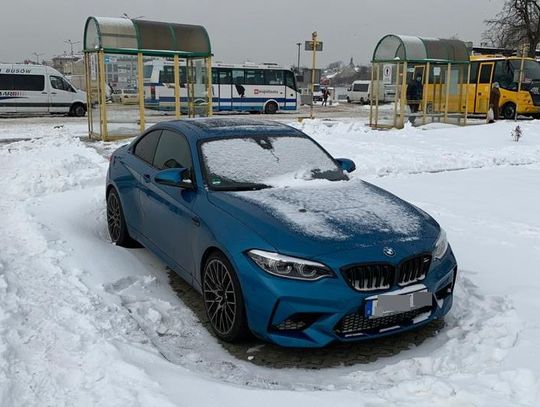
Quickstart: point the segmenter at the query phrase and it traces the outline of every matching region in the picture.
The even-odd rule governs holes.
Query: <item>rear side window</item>
[[[289,88],[294,89],[292,90],[297,90],[296,83],[294,75],[292,71],[285,71],[285,85]]]
[[[134,154],[149,164],[152,165],[159,137],[162,131],[160,130],[156,130],[147,134],[142,138],[138,142],[135,146],[134,150]]]
[[[43,91],[45,82],[43,75],[31,75],[9,74],[0,74],[0,90],[10,90],[33,91]]]
[[[163,130],[154,157],[153,166],[161,170],[171,168],[192,168],[192,160],[188,142],[182,134],[167,130]]]
[[[366,84],[354,84],[353,87],[353,91],[362,92],[367,92],[369,84],[365,83]]]

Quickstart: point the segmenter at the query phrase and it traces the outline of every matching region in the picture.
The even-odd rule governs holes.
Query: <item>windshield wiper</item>
[[[213,185],[210,189],[217,191],[254,191],[263,189],[270,188],[270,186],[265,184],[236,184],[234,185],[229,185],[219,186]]]

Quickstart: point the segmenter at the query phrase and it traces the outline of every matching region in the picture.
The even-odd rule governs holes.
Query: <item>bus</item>
[[[531,58],[524,58],[521,89],[518,93],[518,87],[522,58],[518,57],[508,57],[501,55],[473,55],[471,59],[471,69],[468,93],[468,114],[486,114],[489,109],[489,98],[493,82],[499,82],[501,96],[499,108],[501,116],[506,119],[513,119],[518,108],[517,114],[536,117],[540,117],[540,63]],[[424,94],[427,98],[427,110],[429,114],[434,110],[443,111],[446,68],[432,66],[430,70],[429,83],[424,90]],[[452,66],[450,85],[450,93],[448,111],[453,112],[464,111],[466,90],[464,86],[459,90],[458,77],[467,75],[465,69],[460,72],[460,66]],[[416,65],[408,80],[421,76],[424,83],[424,65]],[[461,98],[462,106],[459,106]],[[461,92],[462,98],[458,97]],[[441,106],[438,110],[437,105]]]
[[[231,111],[260,112],[271,114],[281,111],[294,111],[298,109],[300,96],[293,71],[275,64],[231,64],[217,63],[212,66],[213,111]],[[170,61],[149,61],[144,64],[145,107],[160,110],[174,110],[175,106],[174,91],[174,64]],[[205,69],[201,66],[195,66],[194,83],[194,101],[196,105],[206,103]],[[186,85],[186,66],[180,66],[180,98],[183,111],[188,95]]]

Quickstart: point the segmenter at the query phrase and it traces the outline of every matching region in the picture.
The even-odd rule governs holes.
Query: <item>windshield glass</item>
[[[274,186],[286,185],[292,181],[297,180],[324,179],[332,181],[348,179],[336,165],[329,155],[308,138],[287,136],[273,136],[269,137],[260,136],[247,138],[231,138],[206,141],[201,146],[206,182],[210,189],[219,190],[249,190],[267,188]]]

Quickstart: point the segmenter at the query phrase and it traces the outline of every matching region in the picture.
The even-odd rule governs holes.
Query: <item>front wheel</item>
[[[206,313],[213,331],[218,338],[228,342],[237,342],[247,337],[249,333],[242,292],[237,276],[232,266],[225,256],[219,252],[214,252],[206,261],[203,271],[202,280],[204,305]]]
[[[509,120],[514,119],[516,115],[516,105],[513,103],[507,103],[502,107],[502,111],[501,112],[504,119]]]
[[[86,109],[83,104],[77,103],[71,109],[71,115],[77,117],[84,117],[86,113]]]

